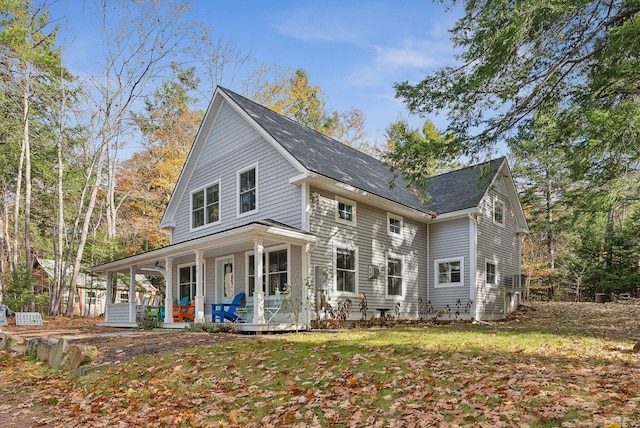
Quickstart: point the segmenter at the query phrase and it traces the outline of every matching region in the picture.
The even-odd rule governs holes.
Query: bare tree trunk
[[[77,282],[81,265],[83,253],[90,227],[91,218],[96,204],[97,196],[100,185],[100,176],[104,166],[105,153],[108,146],[104,143],[100,148],[98,158],[95,165],[95,181],[93,182],[91,194],[87,208],[84,214],[84,218],[80,237],[73,267],[73,272],[69,286],[68,303],[66,310],[66,316],[72,316],[74,312],[75,295],[77,290]]]
[[[23,141],[25,161],[25,195],[24,218],[24,235],[25,257],[25,269],[27,273],[31,274],[33,267],[31,244],[30,224],[31,202],[32,185],[31,180],[31,154],[29,128],[29,113],[30,109],[29,96],[29,76],[27,75],[26,84],[23,96]],[[35,311],[35,301],[31,300],[29,306],[31,312]],[[35,295],[34,284],[31,280],[31,293]]]

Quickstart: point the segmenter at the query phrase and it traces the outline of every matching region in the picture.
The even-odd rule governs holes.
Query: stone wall
[[[95,346],[70,343],[66,338],[60,338],[38,337],[25,339],[18,336],[0,333],[0,350],[5,350],[28,356],[39,360],[45,362],[50,366],[57,369],[74,372],[80,374],[86,373],[90,363],[98,356],[98,351]]]

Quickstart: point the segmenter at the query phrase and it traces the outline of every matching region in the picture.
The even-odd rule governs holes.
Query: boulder
[[[68,371],[74,370],[81,366],[88,364],[96,358],[98,354],[98,350],[95,346],[89,345],[71,344],[68,348],[67,357],[63,359],[61,368]]]
[[[0,341],[0,350],[6,350],[20,353],[25,354],[26,348],[25,341],[21,337],[7,334],[2,337]]]
[[[62,367],[64,360],[67,356],[69,346],[67,340],[61,337],[51,348],[49,354],[49,365],[54,368],[59,369]]]

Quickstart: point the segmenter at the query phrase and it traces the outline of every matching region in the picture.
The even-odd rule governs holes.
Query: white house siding
[[[428,262],[429,278],[429,300],[434,311],[440,312],[440,319],[467,319],[473,316],[471,307],[465,313],[465,309],[472,299],[470,284],[471,272],[471,264],[470,225],[469,218],[465,217],[430,224],[428,229],[429,237],[429,258]],[[451,259],[463,258],[463,267],[462,284],[458,286],[435,286],[437,273],[435,266],[435,260]],[[456,312],[460,313],[456,317]]]
[[[516,234],[516,222],[514,211],[506,192],[503,181],[500,177],[493,187],[483,199],[480,204],[480,214],[477,220],[477,302],[478,318],[486,320],[503,319],[508,309],[508,302],[512,298],[512,294],[505,294],[505,289],[511,287],[513,275],[519,273],[518,254],[520,250],[519,239]],[[493,222],[493,198],[497,198],[505,203],[505,223],[503,227]],[[487,286],[486,281],[486,260],[495,260],[497,269],[497,281],[499,286]]]
[[[289,184],[289,178],[298,174],[297,170],[232,109],[225,102],[221,109],[196,165],[190,180],[176,210],[175,227],[172,232],[172,243],[177,243],[241,225],[256,220],[273,219],[294,227],[302,227],[301,204],[301,190],[298,186]],[[220,179],[220,224],[208,225],[191,230],[191,192],[212,184]],[[237,217],[237,172],[254,164],[257,164],[257,211],[241,217]]]
[[[335,222],[335,194],[311,187],[311,201],[310,232],[319,239],[318,247],[311,253],[311,267],[320,266],[328,269],[328,291],[329,303],[335,308],[339,302],[350,299],[352,303],[351,319],[361,319],[360,307],[361,301],[356,296],[361,293],[366,294],[368,306],[367,318],[378,314],[377,308],[390,308],[389,314],[393,315],[396,303],[400,303],[400,319],[416,319],[418,315],[418,299],[426,300],[426,225],[403,217],[403,239],[392,237],[387,234],[387,211],[356,200],[356,227]],[[335,242],[357,247],[358,255],[356,293],[340,293],[336,292],[334,249]],[[386,298],[386,259],[388,252],[404,258],[403,271],[403,296]],[[379,268],[379,277],[370,279],[368,273],[369,264]]]

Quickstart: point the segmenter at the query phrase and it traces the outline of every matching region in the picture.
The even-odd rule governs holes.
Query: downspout
[[[426,225],[427,243],[427,249],[426,247],[427,256],[426,265],[427,263],[426,270],[426,274],[427,284],[426,282],[427,290],[427,302],[424,303],[427,304],[430,302],[430,268],[431,264],[430,255],[430,223],[429,221]],[[435,276],[435,271],[434,274]]]
[[[469,235],[470,243],[470,293],[469,298],[472,303],[470,312],[475,320],[479,319],[478,312],[478,306],[476,301],[477,295],[477,222],[478,213],[470,213],[469,216],[470,224],[470,237]]]

